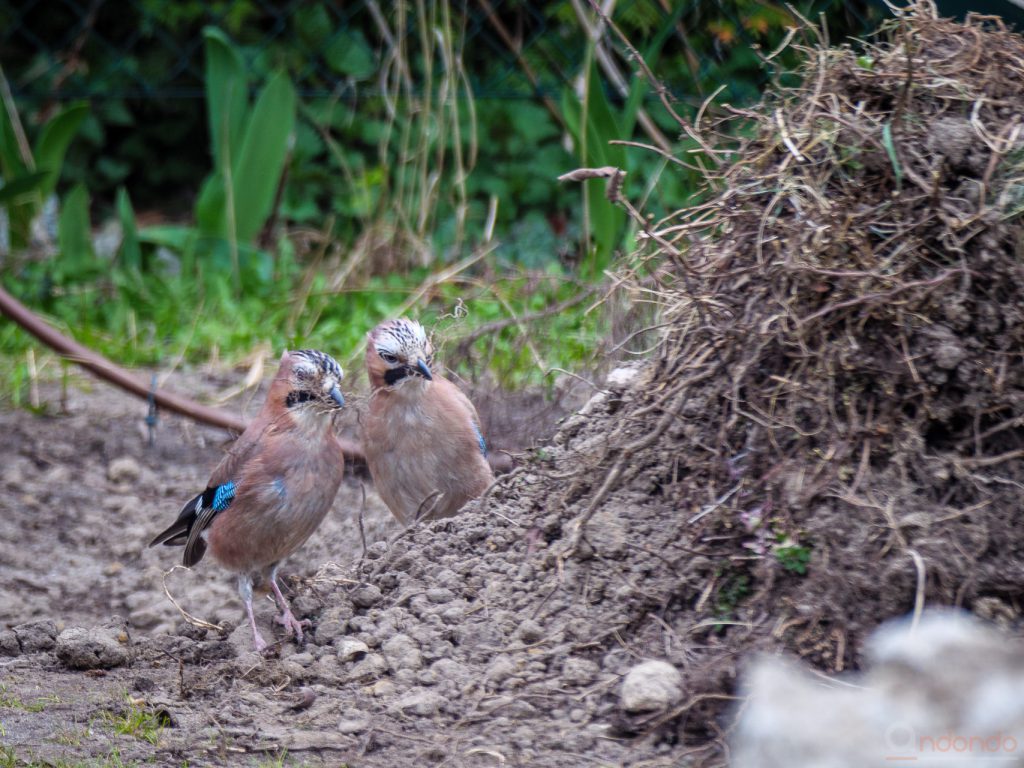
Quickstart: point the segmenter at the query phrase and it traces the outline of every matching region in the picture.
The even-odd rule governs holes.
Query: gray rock
[[[56,651],[58,659],[70,669],[107,669],[127,665],[131,659],[130,640],[127,630],[122,623],[98,627],[71,627],[62,632],[56,639]]]
[[[544,636],[544,630],[537,622],[531,619],[525,619],[520,624],[517,633],[520,640],[527,644],[531,644],[541,640]]]
[[[13,631],[15,635],[23,653],[41,652],[52,650],[56,645],[57,629],[56,624],[51,620],[45,619],[22,624],[14,627]]]
[[[0,656],[15,657],[21,655],[21,647],[14,632],[10,630],[0,631]]]
[[[485,678],[488,682],[496,684],[501,682],[514,674],[515,670],[515,665],[509,656],[504,654],[498,654],[485,671]]]
[[[366,731],[370,726],[370,718],[364,714],[355,710],[348,710],[344,714],[338,726],[339,732],[343,734],[356,734]]]
[[[354,605],[360,608],[368,608],[377,604],[382,598],[382,592],[376,585],[366,584],[358,587],[349,595]]]
[[[324,611],[321,615],[314,634],[314,642],[319,646],[329,645],[347,632],[349,619],[353,617],[353,606],[346,601],[340,604],[332,606]]]
[[[405,634],[396,634],[388,639],[382,646],[382,650],[389,663],[391,670],[396,671],[400,669],[415,671],[423,668],[423,658],[418,646],[414,640]]]
[[[446,698],[432,690],[418,689],[413,689],[400,698],[392,707],[406,714],[423,717],[428,717],[437,713],[446,702]]]
[[[661,711],[679,702],[682,697],[682,678],[677,669],[667,662],[658,660],[649,660],[635,666],[626,674],[621,691],[622,708],[628,712],[638,712]]]
[[[346,675],[348,681],[360,683],[367,683],[375,681],[386,673],[387,669],[387,663],[383,656],[379,654],[369,654],[353,665]]]
[[[335,643],[338,653],[338,659],[343,662],[354,661],[358,661],[365,657],[369,652],[369,648],[366,643],[351,637],[343,637],[338,639]]]
[[[564,663],[562,671],[562,678],[567,683],[577,685],[587,685],[594,681],[600,670],[599,666],[595,662],[585,659],[574,657],[568,657]]]
[[[108,466],[107,474],[108,478],[112,483],[119,484],[129,484],[138,480],[141,474],[141,466],[133,457],[125,456],[112,460]]]
[[[429,601],[436,604],[442,604],[450,602],[455,599],[455,595],[450,589],[444,588],[436,587],[427,590],[426,595]]]

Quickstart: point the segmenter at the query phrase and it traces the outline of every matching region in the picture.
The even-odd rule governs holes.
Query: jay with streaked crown
[[[310,537],[329,511],[342,480],[344,465],[342,449],[333,430],[333,415],[345,405],[339,386],[344,373],[332,357],[318,350],[285,351],[262,410],[229,450],[211,476],[206,489],[184,504],[176,521],[151,541],[150,545],[184,546],[183,563],[190,568],[201,560],[208,549],[220,564],[238,575],[239,592],[244,602],[257,651],[262,652],[268,647],[256,625],[252,603],[254,583],[270,587],[281,613],[277,621],[301,643],[304,623],[296,619],[276,580],[280,562],[298,549]]]
[[[424,517],[447,517],[455,514],[466,502],[481,495],[494,480],[476,408],[458,388],[433,370],[432,347],[421,323],[404,318],[382,322],[368,336],[366,365],[372,393],[367,411],[363,417],[362,439],[368,467],[380,497],[404,526]]]

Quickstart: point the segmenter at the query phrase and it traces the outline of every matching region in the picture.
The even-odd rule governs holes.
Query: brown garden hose
[[[246,428],[246,422],[242,417],[224,410],[204,405],[186,397],[158,389],[154,390],[147,384],[92,350],[65,336],[52,327],[0,287],[0,312],[9,318],[66,359],[83,367],[102,379],[143,399],[152,398],[157,406],[202,423],[221,428],[239,434]],[[365,458],[361,446],[350,440],[339,438],[347,460],[358,463],[365,463]]]

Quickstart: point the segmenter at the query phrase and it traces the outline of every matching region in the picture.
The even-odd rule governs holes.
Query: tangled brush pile
[[[704,202],[642,227],[646,247],[629,274],[640,292],[655,293],[664,311],[661,341],[639,384],[563,430],[552,463],[560,474],[568,553],[587,556],[609,515],[643,493],[646,507],[672,512],[655,523],[623,523],[643,536],[633,573],[669,572],[671,584],[626,609],[638,636],[686,638],[681,657],[692,692],[728,688],[738,650],[782,645],[826,669],[841,670],[859,662],[859,640],[883,619],[931,603],[962,605],[1003,620],[1016,620],[1024,575],[1024,210],[1024,40],[991,18],[970,17],[964,25],[940,19],[924,1],[885,25],[874,43],[861,46],[808,45],[798,86],[774,88],[754,110],[733,110],[699,136],[708,170]]]

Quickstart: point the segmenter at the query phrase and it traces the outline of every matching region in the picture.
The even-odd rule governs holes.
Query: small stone
[[[339,732],[343,734],[356,734],[367,730],[370,726],[370,721],[369,717],[357,711],[349,710],[339,723],[338,728]]]
[[[442,604],[450,602],[455,599],[455,595],[450,589],[435,587],[427,590],[426,595],[429,601],[436,604]]]
[[[423,658],[418,646],[408,635],[398,634],[389,638],[382,646],[382,650],[390,665],[393,672],[402,669],[413,671],[421,669],[423,665]]]
[[[485,679],[489,682],[496,684],[501,682],[511,676],[515,670],[515,666],[509,656],[503,654],[497,655],[487,668],[485,672]]]
[[[0,656],[4,656],[15,657],[21,655],[21,648],[14,632],[10,630],[0,631]]]
[[[563,680],[567,683],[577,685],[588,685],[595,679],[600,670],[599,666],[594,662],[589,660],[575,657],[568,657],[563,665],[562,674]]]
[[[315,660],[313,654],[307,651],[303,652],[297,653],[289,657],[289,661],[297,664],[305,668],[312,666]]]
[[[113,626],[109,626],[87,628],[81,627],[69,627],[56,638],[56,651],[58,659],[70,669],[107,669],[127,665],[131,659],[127,633],[123,626]]]
[[[354,605],[360,608],[368,608],[373,606],[379,602],[382,598],[382,592],[376,585],[366,584],[357,588],[351,593],[350,597]]]
[[[664,661],[656,660],[649,660],[635,666],[626,674],[621,691],[622,708],[628,712],[638,712],[661,711],[679,702],[682,697],[682,677],[674,666]]]
[[[107,474],[108,478],[112,483],[119,484],[129,484],[138,480],[141,474],[141,467],[135,459],[128,456],[113,459],[108,466]]]
[[[335,642],[339,660],[343,662],[352,661],[358,661],[364,658],[369,652],[369,648],[365,642],[349,637],[342,637]]]
[[[13,631],[15,635],[23,653],[39,652],[52,650],[56,644],[57,631],[56,624],[51,620],[45,619],[22,624],[14,627]]]
[[[445,608],[441,615],[442,620],[446,623],[451,624],[458,624],[465,618],[465,607],[459,603]]]
[[[382,679],[367,688],[367,692],[371,695],[377,698],[386,698],[391,696],[395,693],[396,689],[395,683],[388,679]]]
[[[524,619],[520,625],[517,634],[520,640],[527,644],[531,644],[541,640],[544,636],[544,630],[537,622],[531,619]]]
[[[352,682],[363,683],[369,683],[379,678],[385,674],[387,670],[387,663],[383,656],[379,654],[369,654],[354,664],[347,674],[347,679]]]
[[[305,679],[306,675],[306,670],[302,665],[295,662],[290,657],[279,662],[278,671],[294,681],[301,681]]]
[[[446,702],[446,698],[431,690],[415,689],[402,696],[392,707],[408,715],[428,717],[436,714]]]
[[[630,386],[637,378],[640,372],[640,366],[634,367],[619,367],[612,370],[607,376],[606,383],[609,388],[621,390]]]
[[[317,645],[324,646],[329,645],[339,637],[343,636],[348,629],[348,621],[353,617],[353,606],[346,601],[332,606],[324,611],[317,622],[316,630],[314,634],[314,640]]]

